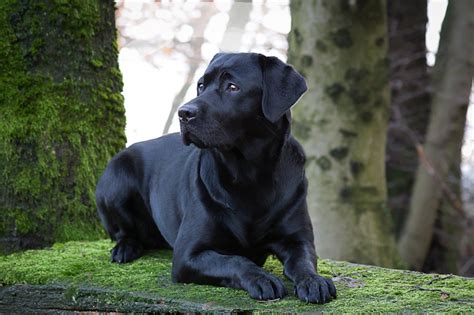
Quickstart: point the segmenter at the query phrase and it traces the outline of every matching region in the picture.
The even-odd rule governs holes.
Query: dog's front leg
[[[206,250],[199,252],[195,252],[189,248],[184,251],[175,248],[172,271],[173,281],[178,282],[207,284],[237,288],[245,289],[252,298],[263,300],[270,300],[282,298],[287,294],[282,280],[268,273],[247,258],[241,256],[231,255],[224,255],[212,250]]]
[[[286,276],[294,282],[295,288],[295,294],[303,301],[311,303],[328,303],[332,298],[336,298],[336,289],[331,279],[325,278],[317,274],[317,267],[316,269],[317,260],[313,243],[309,241],[284,239],[286,240],[278,243],[273,246],[273,251],[284,265],[284,272]]]

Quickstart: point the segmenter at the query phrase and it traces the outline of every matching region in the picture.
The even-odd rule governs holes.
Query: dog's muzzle
[[[198,111],[198,110],[197,106],[191,103],[190,105],[189,103],[183,105],[179,108],[178,113],[179,119],[181,123],[187,123],[192,120],[196,118]]]
[[[186,146],[192,143],[199,147],[203,147],[204,145],[200,139],[193,134],[192,130],[196,128],[195,123],[191,124],[192,121],[195,120],[198,114],[198,107],[192,103],[188,103],[181,106],[178,110],[178,114],[180,122],[181,132],[183,142]]]

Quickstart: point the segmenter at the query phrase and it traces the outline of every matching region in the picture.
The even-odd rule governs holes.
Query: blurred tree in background
[[[468,239],[463,238],[469,234],[469,224],[463,207],[461,195],[461,151],[466,121],[466,116],[474,73],[474,41],[465,37],[474,34],[474,2],[469,0],[449,1],[441,33],[440,47],[432,75],[432,107],[424,145],[416,144],[421,162],[417,171],[407,219],[399,243],[399,249],[402,256],[413,269],[421,270],[424,266],[426,270],[448,273],[458,272],[461,267],[461,249],[468,250]],[[472,247],[473,239],[469,239]]]
[[[96,181],[110,157],[125,145],[124,129],[125,125],[121,75],[118,68],[114,16],[114,4],[113,0],[77,1],[36,0],[32,1],[5,0],[0,2],[0,193],[0,252],[40,246],[56,241],[76,239],[96,239],[105,235],[96,215],[94,192]]]
[[[391,225],[390,214],[386,205],[387,198],[384,161],[389,103],[388,44],[386,4],[383,0],[358,2],[321,0],[311,1],[291,1],[292,27],[289,39],[289,61],[306,77],[309,91],[300,101],[293,111],[294,115],[293,134],[304,146],[307,156],[306,173],[309,182],[307,199],[314,228],[317,250],[322,257],[386,266],[396,266],[397,256]]]
[[[472,41],[467,40],[467,34],[474,34],[474,1],[462,0],[449,3],[441,37],[440,49],[433,72],[427,65],[425,40],[427,16],[426,1],[390,1],[387,11],[372,11],[376,1],[339,1],[291,2],[292,28],[289,39],[290,44],[289,59],[305,76],[309,84],[309,91],[294,110],[294,134],[303,144],[308,155],[307,174],[309,178],[309,191],[308,202],[313,218],[317,247],[322,256],[359,262],[381,263],[375,249],[393,244],[391,227],[394,222],[399,235],[398,250],[410,267],[418,270],[469,274],[473,272],[472,221],[464,209],[461,196],[461,150],[472,82],[474,59]],[[366,131],[374,123],[373,106],[381,85],[389,79],[373,69],[366,64],[383,56],[374,54],[374,42],[384,47],[386,38],[377,33],[375,23],[388,15],[391,96],[386,161],[388,192],[388,204],[391,208],[393,222],[385,216],[384,206],[374,210],[379,215],[363,222],[359,215],[376,208],[369,206],[368,200],[383,203],[384,184],[380,184],[380,177],[385,179],[380,164],[384,159],[379,150],[384,147],[383,138],[387,131],[384,125]],[[394,256],[391,249],[379,255],[385,258]],[[363,191],[368,187],[377,187],[383,194],[377,195],[377,190]],[[373,229],[370,222],[378,222],[378,231]],[[361,33],[361,25],[371,25]]]
[[[424,142],[429,117],[431,85],[426,57],[426,37],[428,18],[426,0],[401,0],[397,1],[388,1],[388,14],[389,48],[391,95],[390,116],[386,152],[386,168],[389,200],[388,204],[394,219],[397,237],[398,236],[407,214],[416,170],[419,163],[415,144]]]

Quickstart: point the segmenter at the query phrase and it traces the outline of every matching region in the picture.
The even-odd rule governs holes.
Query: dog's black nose
[[[196,106],[192,104],[184,104],[186,105],[181,106],[178,111],[178,114],[180,121],[185,122],[187,122],[195,118],[197,114],[198,110],[197,106]]]

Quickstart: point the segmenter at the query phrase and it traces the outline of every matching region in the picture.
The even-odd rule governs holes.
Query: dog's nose
[[[178,114],[180,121],[185,122],[187,122],[195,118],[197,114],[198,110],[197,106],[192,104],[186,104],[182,106],[181,106],[178,111]]]

